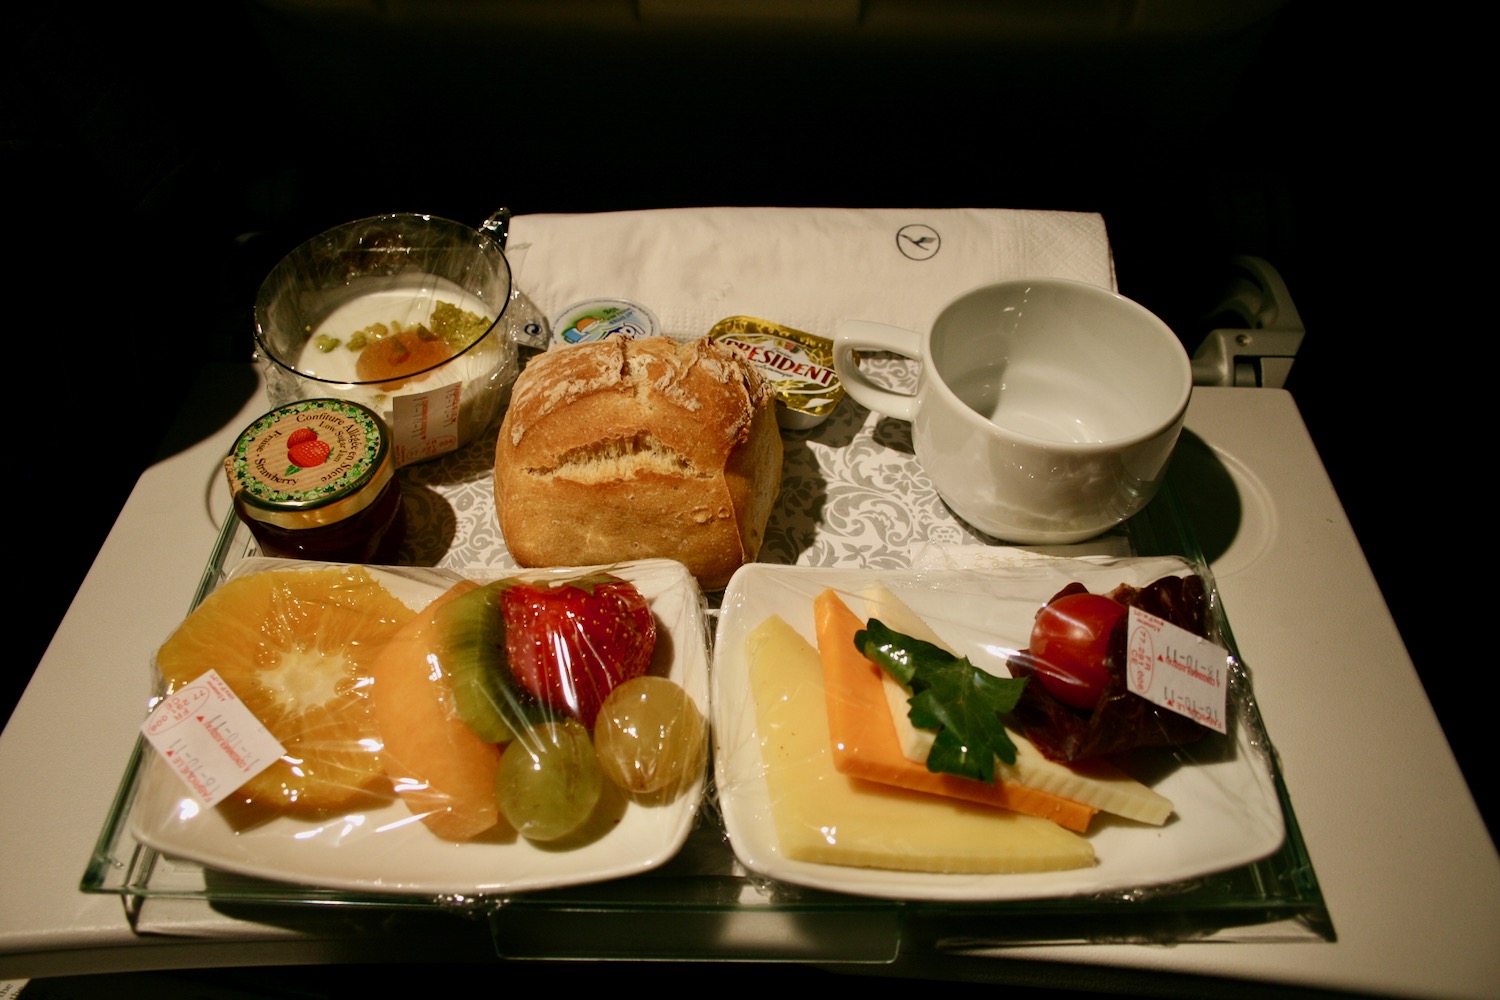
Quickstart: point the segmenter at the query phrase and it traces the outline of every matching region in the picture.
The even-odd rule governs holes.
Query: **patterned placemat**
[[[919,552],[931,547],[996,545],[996,540],[969,526],[945,506],[914,454],[910,423],[876,414],[846,396],[823,424],[806,431],[783,430],[784,458],[782,483],[758,562],[827,567],[910,568]],[[494,434],[486,434],[468,447],[438,460],[403,469],[409,536],[402,562],[458,568],[516,568],[499,527],[493,485]],[[916,380],[915,363],[892,355],[862,359],[872,378],[898,391],[912,391]]]

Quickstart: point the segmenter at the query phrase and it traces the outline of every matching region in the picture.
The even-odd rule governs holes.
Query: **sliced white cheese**
[[[1153,825],[1163,825],[1174,809],[1172,802],[1103,759],[1075,763],[1070,766],[1049,760],[1024,735],[1008,730],[1018,750],[1016,764],[1009,765],[997,760],[997,778],[1048,792],[1080,802],[1110,814]],[[953,649],[914,611],[884,586],[876,583],[865,591],[866,618],[877,618],[893,630],[933,644],[957,656]],[[925,764],[935,736],[932,731],[918,728],[908,719],[910,690],[885,673],[884,688],[903,754],[910,760]]]
[[[756,710],[757,730],[779,848],[788,859],[817,863],[939,873],[1010,873],[1064,870],[1091,866],[1096,859],[1091,842],[1044,819],[852,779],[836,770],[833,764],[819,653],[783,619],[773,615],[747,636],[746,653]]]

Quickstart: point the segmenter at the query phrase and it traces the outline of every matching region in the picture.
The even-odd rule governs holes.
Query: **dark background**
[[[467,23],[405,22],[365,9],[236,0],[212,5],[112,6],[83,15],[63,7],[7,14],[0,153],[6,231],[12,427],[43,428],[45,448],[16,450],[6,506],[15,552],[29,568],[20,589],[22,649],[0,691],[0,712],[19,694],[117,513],[201,364],[251,358],[251,305],[258,280],[283,252],[329,225],[380,212],[421,211],[477,223],[502,203],[518,213],[721,204],[1043,208],[1102,212],[1114,243],[1121,291],[1157,311],[1192,348],[1206,331],[1233,254],[1263,255],[1285,278],[1309,334],[1288,381],[1472,787],[1489,754],[1468,711],[1491,669],[1483,621],[1453,595],[1483,578],[1463,564],[1485,558],[1489,439],[1449,369],[1491,336],[1469,309],[1483,285],[1484,157],[1453,45],[1471,26],[1390,19],[1311,0],[1196,5],[932,3],[898,23],[901,3],[867,3],[861,24],[639,20],[629,4],[390,5],[390,11],[469,11]],[[1181,9],[1184,30],[1155,30],[1146,14]],[[1338,617],[1338,593],[1306,614]]]

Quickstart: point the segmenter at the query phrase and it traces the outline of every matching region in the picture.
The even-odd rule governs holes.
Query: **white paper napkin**
[[[869,209],[709,207],[584,214],[517,215],[512,221],[508,245],[518,285],[550,321],[573,303],[595,298],[623,298],[655,312],[665,333],[681,337],[705,334],[723,318],[743,314],[829,338],[844,319],[867,319],[923,330],[946,303],[969,289],[996,280],[1032,276],[1066,277],[1115,289],[1114,265],[1103,218],[1095,213],[998,209]]]

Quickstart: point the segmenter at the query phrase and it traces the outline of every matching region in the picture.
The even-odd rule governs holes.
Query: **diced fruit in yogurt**
[[[459,448],[479,437],[505,404],[518,361],[515,342],[498,326],[492,306],[447,280],[418,275],[421,281],[357,296],[341,304],[312,330],[296,357],[290,391],[307,398],[326,396],[358,402],[377,412],[401,441],[424,441],[423,447],[399,444],[400,465],[436,456],[425,447],[441,448],[451,440]],[[437,392],[440,409],[457,400],[457,439],[446,434],[451,413],[443,408],[430,413],[422,407],[397,408],[397,398]],[[405,337],[407,350],[415,343],[421,357],[404,362],[382,352],[395,351],[397,346],[375,347],[379,340]],[[360,372],[364,348],[372,348]],[[437,428],[427,419],[438,416]]]
[[[377,652],[415,617],[413,612],[361,567],[267,571],[232,579],[206,597],[158,651],[156,661],[163,678],[174,689],[213,668],[285,749],[283,757],[242,786],[232,800],[238,804],[302,814],[318,814],[355,805],[374,793],[387,794],[378,727],[371,706],[369,676]]]
[[[361,382],[379,382],[382,389],[391,390],[399,388],[418,375],[449,360],[453,352],[447,344],[425,330],[406,330],[370,343],[360,351],[356,365],[356,372]]]
[[[430,369],[463,353],[488,331],[494,320],[486,304],[455,287],[443,287],[435,301],[427,291],[393,289],[358,297],[340,306],[320,324],[297,357],[296,370],[335,386],[344,382],[382,382],[365,389],[385,391],[432,379]],[[463,366],[463,371],[443,369],[447,381],[472,379],[493,365],[504,338],[490,338],[491,349]]]

